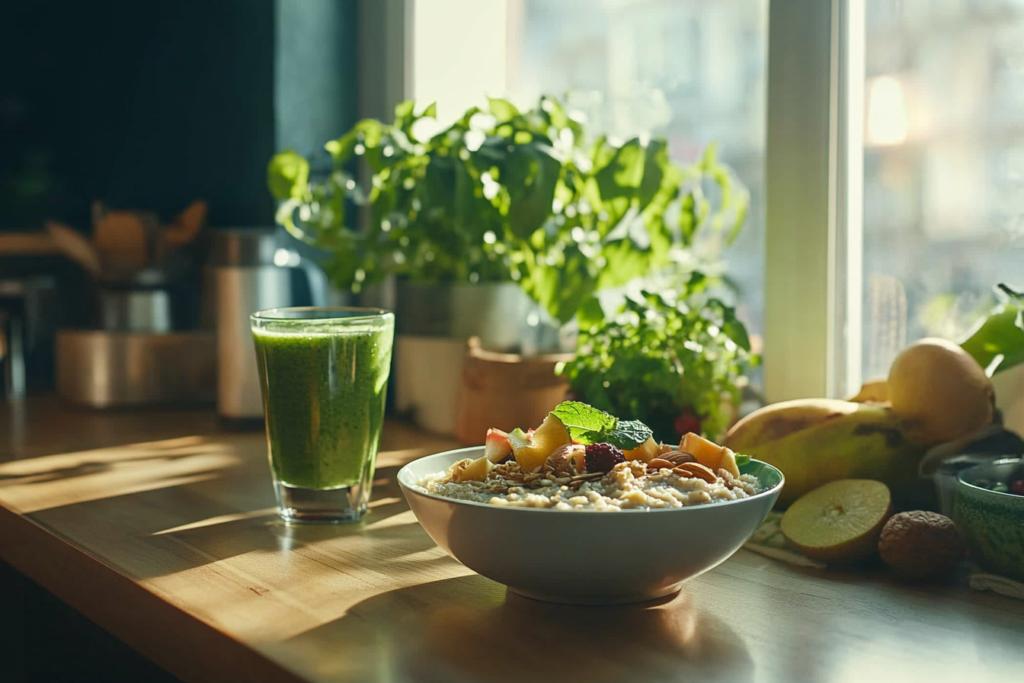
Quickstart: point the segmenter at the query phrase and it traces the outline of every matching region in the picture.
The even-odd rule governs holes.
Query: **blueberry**
[[[625,462],[625,458],[623,452],[618,448],[610,444],[604,443],[599,443],[586,446],[585,457],[586,468],[588,472],[610,472],[617,464]]]

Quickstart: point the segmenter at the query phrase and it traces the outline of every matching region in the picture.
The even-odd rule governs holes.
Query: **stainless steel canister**
[[[212,249],[209,264],[212,277],[206,279],[213,286],[218,372],[217,406],[219,415],[229,421],[244,423],[262,420],[263,410],[254,348],[249,320],[250,314],[258,310],[295,305],[323,305],[327,286],[325,274],[315,265],[301,259],[297,253],[280,245],[277,229],[272,228],[211,229]],[[307,286],[302,287],[300,282],[304,279]]]

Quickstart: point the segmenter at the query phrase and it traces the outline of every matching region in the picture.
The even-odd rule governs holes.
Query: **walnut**
[[[896,574],[906,579],[924,581],[950,577],[963,555],[962,541],[952,520],[938,513],[923,511],[901,512],[891,517],[882,531],[879,543],[879,552],[882,559]]]

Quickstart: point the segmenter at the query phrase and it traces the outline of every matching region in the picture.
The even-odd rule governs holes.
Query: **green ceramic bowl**
[[[1024,496],[992,491],[977,485],[977,482],[1004,482],[1024,471],[1024,460],[1015,458],[999,460],[967,469],[960,472],[958,477],[954,519],[967,544],[973,559],[986,569],[996,574],[1024,582]]]

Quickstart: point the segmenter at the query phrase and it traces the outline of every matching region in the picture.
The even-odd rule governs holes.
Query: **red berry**
[[[691,432],[701,434],[701,421],[699,417],[690,411],[687,411],[675,418],[673,425],[677,433],[681,436]]]
[[[1009,487],[1009,492],[1012,494],[1024,496],[1024,479],[1020,480],[1017,480],[1011,483]]]
[[[610,472],[617,464],[625,462],[625,458],[623,452],[618,448],[610,444],[604,443],[599,443],[586,446],[585,456],[586,472]]]

